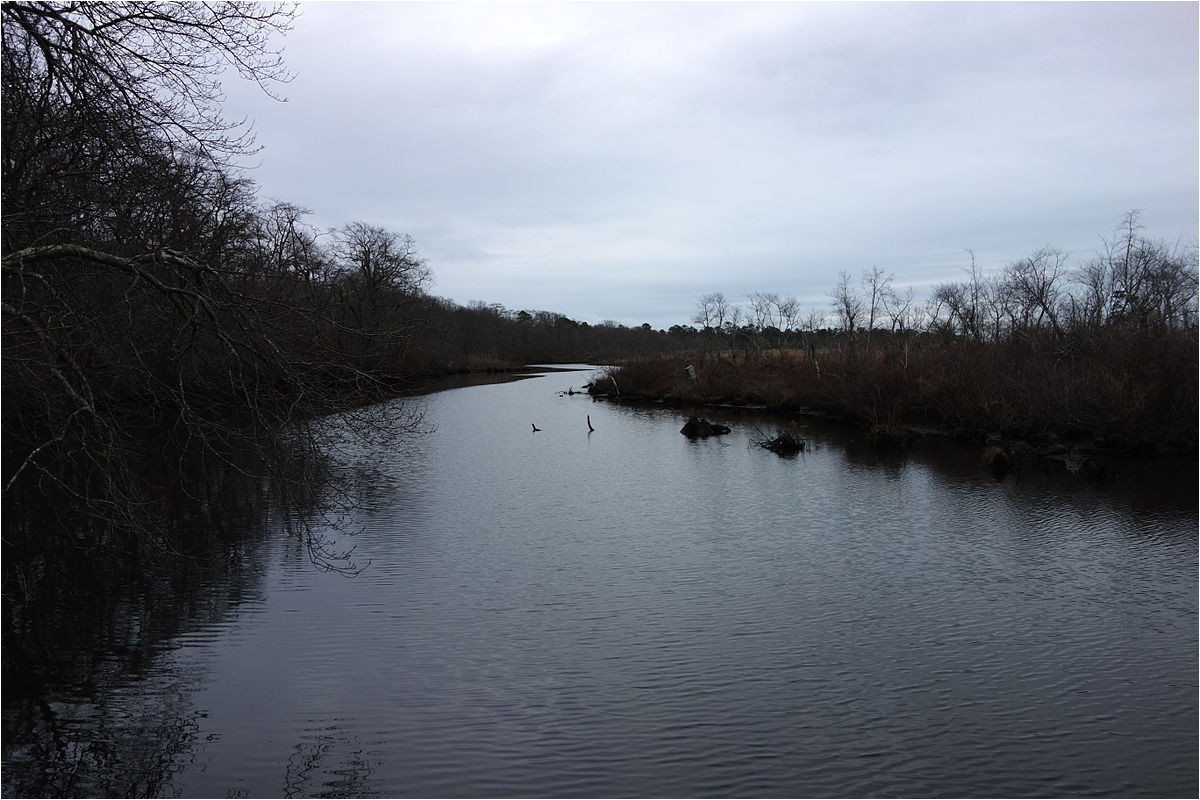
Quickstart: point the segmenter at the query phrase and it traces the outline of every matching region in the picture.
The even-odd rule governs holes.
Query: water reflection
[[[354,736],[346,734],[338,724],[314,732],[312,741],[298,743],[288,758],[285,772],[283,797],[367,797],[380,796],[379,792],[373,790],[371,780],[374,770],[372,758]]]
[[[371,566],[353,578],[313,571],[303,541],[284,536],[281,508],[267,486],[225,475],[225,496],[206,488],[179,508],[193,530],[214,543],[179,560],[178,569],[129,579],[97,563],[88,592],[59,592],[40,621],[5,627],[5,792],[32,795],[337,796],[920,795],[1189,794],[1195,789],[1195,509],[1186,493],[1141,493],[1139,479],[1098,488],[1073,475],[991,477],[976,453],[948,442],[920,442],[904,453],[871,451],[836,422],[799,420],[812,448],[788,461],[752,446],[753,424],[768,430],[778,419],[721,411],[733,434],[693,443],[677,433],[685,417],[671,410],[611,405],[557,393],[582,380],[570,375],[441,393],[429,399],[429,435],[344,450],[330,469],[360,503],[321,532]]]
[[[889,479],[898,479],[908,467],[921,466],[944,485],[1000,483],[1013,497],[1054,495],[1059,501],[1101,504],[1115,510],[1156,513],[1168,509],[1192,513],[1200,502],[1200,464],[1192,457],[1149,458],[1133,454],[1103,456],[1102,463],[1113,477],[1101,482],[1052,463],[1035,465],[1024,471],[1012,471],[998,480],[984,460],[982,449],[932,435],[915,438],[909,448],[874,447],[858,427],[819,416],[781,416],[751,409],[723,408],[706,412],[715,420],[731,425],[744,435],[727,440],[723,444],[740,443],[748,436],[782,428],[797,430],[812,451],[826,446],[843,455],[849,465],[879,471]],[[605,405],[623,416],[646,421],[668,415],[684,421],[688,413],[653,405]]]
[[[387,435],[368,438],[366,447],[316,449],[313,440],[221,452],[168,440],[148,450],[140,477],[162,501],[154,510],[156,536],[133,535],[106,522],[70,517],[68,504],[43,487],[21,487],[4,514],[3,735],[4,794],[24,796],[158,796],[169,793],[176,776],[207,740],[200,735],[203,712],[182,713],[206,678],[206,647],[230,634],[267,594],[265,575],[281,561],[297,566],[350,564],[350,513],[386,498],[385,483],[366,460],[390,441]],[[354,442],[345,426],[362,423],[362,414],[332,419],[320,442]]]
[[[240,605],[263,595],[261,549],[269,502],[255,480],[235,491],[228,473],[196,485],[185,501],[171,498],[180,537],[169,550],[145,554],[133,546],[118,555],[88,552],[25,553],[5,556],[6,585],[3,660],[4,706],[4,793],[22,796],[160,796],[169,785],[196,743],[198,720],[182,710],[190,707],[188,696],[202,680],[202,668],[162,674],[162,659],[185,634],[222,627]]]

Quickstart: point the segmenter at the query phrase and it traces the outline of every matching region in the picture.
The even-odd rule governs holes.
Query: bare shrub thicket
[[[1195,243],[1173,245],[1143,237],[1138,212],[1129,212],[1098,255],[1078,263],[1056,248],[1043,247],[995,272],[984,271],[971,252],[965,280],[939,283],[920,304],[913,288],[897,289],[894,275],[873,267],[857,282],[844,270],[830,294],[831,326],[818,311],[806,319],[795,300],[767,292],[749,295],[749,320],[738,328],[728,324],[737,311],[722,295],[705,295],[695,321],[706,326],[699,350],[686,358],[662,357],[631,361],[618,375],[626,394],[665,396],[687,403],[716,400],[818,408],[854,417],[873,428],[915,422],[934,422],[969,431],[1026,436],[1048,433],[1101,436],[1114,445],[1152,444],[1195,448],[1197,432],[1197,251]],[[757,343],[754,348],[738,348],[740,340]]]

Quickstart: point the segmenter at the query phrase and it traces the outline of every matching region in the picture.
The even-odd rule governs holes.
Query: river
[[[342,466],[363,500],[346,524],[361,572],[354,576],[314,569],[300,544],[279,532],[246,531],[188,575],[114,599],[87,593],[5,640],[4,795],[223,797],[706,796],[858,797],[1197,796],[1197,517],[1195,477],[1137,464],[1103,487],[1066,472],[992,476],[976,450],[946,441],[921,441],[904,453],[875,452],[851,429],[820,419],[798,420],[810,447],[794,458],[781,458],[751,444],[770,419],[743,412],[710,413],[734,428],[728,436],[692,441],[681,435],[682,413],[560,394],[589,378],[578,370],[424,396],[427,433],[351,454]]]

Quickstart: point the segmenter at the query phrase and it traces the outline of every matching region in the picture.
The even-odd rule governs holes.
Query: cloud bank
[[[313,208],[315,222],[333,227],[357,218],[413,234],[436,275],[435,293],[463,302],[479,299],[518,309],[548,309],[593,322],[604,319],[663,327],[688,321],[699,294],[719,290],[736,299],[754,291],[778,291],[822,306],[839,272],[880,266],[917,287],[960,277],[971,247],[984,267],[998,268],[1048,243],[1087,258],[1130,208],[1140,208],[1150,236],[1195,239],[1199,214],[1197,5],[1193,3],[308,3],[284,47],[297,76],[283,105],[244,85],[229,84],[229,115],[253,118],[263,152],[252,174],[265,193]]]

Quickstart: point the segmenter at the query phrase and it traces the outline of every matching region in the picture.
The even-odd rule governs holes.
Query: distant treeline
[[[989,275],[972,263],[965,280],[940,284],[920,303],[912,290],[897,292],[893,276],[873,267],[857,283],[844,271],[830,295],[830,313],[819,310],[803,314],[797,300],[767,293],[751,294],[746,307],[733,305],[720,292],[703,296],[697,306],[698,346],[686,354],[628,361],[614,381],[600,381],[597,390],[666,399],[685,404],[739,401],[790,409],[813,408],[850,417],[879,433],[914,423],[936,423],[973,436],[1090,438],[1115,448],[1195,449],[1197,444],[1197,252],[1195,243],[1171,245],[1143,237],[1137,212],[1129,212],[1098,255],[1072,266],[1062,252],[1046,247]]]

